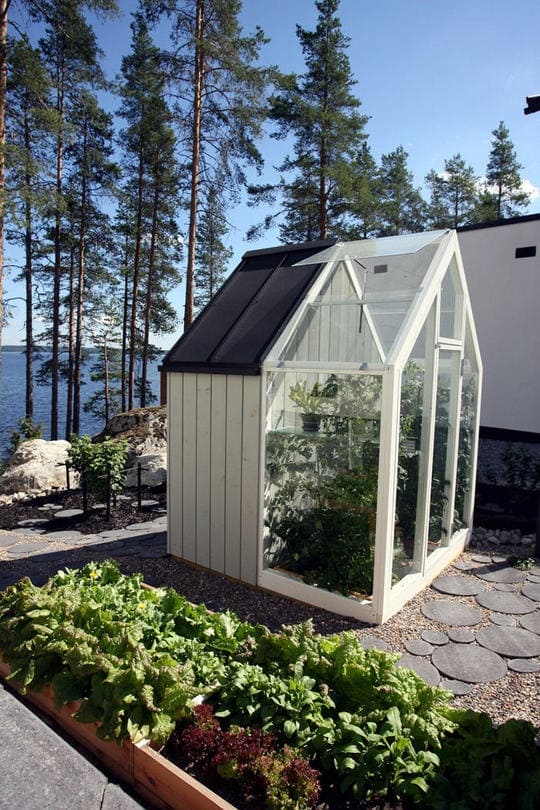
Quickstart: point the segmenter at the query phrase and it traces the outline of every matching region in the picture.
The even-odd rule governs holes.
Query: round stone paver
[[[374,648],[383,651],[388,651],[388,645],[385,640],[375,636],[366,636],[361,639],[361,643],[364,649],[370,649]]]
[[[471,631],[464,628],[458,628],[451,628],[448,632],[449,639],[453,642],[463,644],[467,644],[472,643],[475,639],[475,635]]]
[[[8,547],[14,545],[21,538],[17,535],[11,534],[0,536],[0,548],[4,547]]]
[[[57,511],[55,515],[55,519],[67,519],[77,517],[84,515],[84,510],[75,508],[73,509],[68,509]]]
[[[439,684],[440,688],[445,689],[454,693],[454,695],[464,695],[469,693],[473,688],[472,684],[468,683],[458,680],[445,678]]]
[[[448,643],[449,639],[446,633],[440,631],[428,629],[424,629],[421,633],[422,639],[432,645],[440,646]]]
[[[457,626],[472,626],[478,624],[481,620],[481,612],[474,607],[450,600],[440,599],[427,602],[421,607],[423,615],[430,619],[446,624]],[[484,594],[480,594],[477,599]]]
[[[412,639],[408,639],[404,644],[406,650],[409,653],[416,656],[424,656],[431,655],[434,649],[433,645],[421,639],[414,638]]]
[[[540,603],[540,584],[535,583],[531,582],[528,582],[522,586],[522,594],[528,598],[533,600]]]
[[[496,625],[503,626],[515,626],[516,622],[515,618],[509,614],[495,613],[491,613],[489,617],[491,622]]]
[[[525,572],[510,566],[502,566],[488,566],[485,568],[476,569],[475,574],[476,576],[485,581],[497,583],[512,584],[523,582],[525,579]]]
[[[540,635],[540,611],[536,611],[527,615],[522,616],[519,621],[520,625],[526,629],[539,635]]]
[[[479,563],[484,563],[491,564],[492,560],[491,556],[483,554],[477,554],[472,557],[472,561]]]
[[[27,527],[32,528],[42,527],[48,525],[50,522],[50,520],[46,518],[29,518],[17,522],[17,527],[23,528]]]
[[[494,589],[499,591],[508,592],[516,592],[516,585],[514,584],[504,583],[500,583],[498,582],[494,584]]]
[[[10,546],[7,550],[11,556],[22,556],[38,552],[45,551],[47,548],[47,543],[28,542]]]
[[[495,612],[520,615],[532,612],[536,607],[536,603],[517,593],[508,593],[494,590],[478,594],[475,598],[479,605]]]
[[[462,644],[450,642],[449,644],[436,649],[432,656],[432,663],[441,673],[449,678],[470,683],[486,683],[498,680],[506,675],[507,669],[505,661],[496,653],[475,644]]]
[[[486,587],[481,583],[476,581],[474,578],[470,577],[455,575],[437,577],[432,583],[432,587],[438,591],[446,594],[464,596],[471,596],[481,592]]]
[[[511,659],[507,661],[508,666],[510,670],[521,673],[535,673],[540,671],[540,662],[527,659],[519,658]]]
[[[63,542],[66,541],[68,542],[78,538],[82,537],[82,533],[77,530],[60,530],[58,531],[50,532],[45,535],[45,538],[49,541],[59,541]]]
[[[420,657],[406,653],[396,662],[396,666],[409,668],[414,671],[427,683],[432,686],[438,686],[440,681],[440,676],[437,670],[431,663]]]
[[[535,574],[531,574],[530,571],[527,575],[527,581],[529,581],[535,583],[540,583],[540,576]]]
[[[532,658],[540,654],[540,637],[536,634],[524,628],[512,627],[506,627],[491,625],[480,629],[476,635],[477,640],[480,645],[501,655],[513,658]]]
[[[463,571],[470,571],[475,569],[476,567],[474,563],[468,560],[463,560],[459,559],[453,563],[453,568]]]

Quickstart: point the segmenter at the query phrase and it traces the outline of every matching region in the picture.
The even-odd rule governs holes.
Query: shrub
[[[82,479],[88,490],[99,499],[104,499],[107,495],[108,481],[110,488],[110,494],[114,496],[123,490],[125,475],[125,468],[128,451],[128,446],[126,440],[119,440],[107,439],[100,443],[93,443],[90,436],[72,436],[69,460],[73,468],[80,473]]]
[[[13,454],[24,441],[34,439],[38,439],[42,438],[43,429],[41,424],[35,424],[30,417],[22,417],[18,423],[18,429],[13,430],[10,436],[9,447],[10,454]]]

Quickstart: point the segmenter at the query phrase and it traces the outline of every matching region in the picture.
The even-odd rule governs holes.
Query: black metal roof
[[[295,264],[313,256],[337,240],[322,240],[295,246],[286,245],[268,249],[246,252],[240,263],[219,291],[164,358],[161,368],[167,371],[227,373],[256,375],[260,373],[261,363],[266,351],[274,342],[315,278],[322,263]]]

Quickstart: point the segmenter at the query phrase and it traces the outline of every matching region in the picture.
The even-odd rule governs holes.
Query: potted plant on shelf
[[[308,432],[318,432],[320,428],[320,424],[324,411],[324,405],[326,397],[317,381],[309,390],[307,380],[303,380],[290,387],[289,392],[289,397],[296,407],[300,408],[303,431]]]

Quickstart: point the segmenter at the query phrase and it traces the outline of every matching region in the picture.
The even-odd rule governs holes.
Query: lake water
[[[21,351],[7,350],[3,347],[0,358],[0,459],[6,457],[12,431],[17,428],[19,419],[25,415],[25,354]],[[34,386],[34,423],[43,425],[43,438],[50,439],[50,386]],[[104,421],[87,412],[81,407],[81,426],[80,433],[93,435],[100,432],[104,426]],[[61,381],[59,391],[59,407],[58,432],[59,438],[64,438],[66,407],[66,396],[65,385]],[[150,386],[158,404],[160,388],[158,366],[161,362],[161,356],[150,364],[148,374]],[[90,380],[89,370],[94,360],[90,359],[84,366],[86,384],[82,386],[81,395],[83,405],[100,385]],[[42,359],[47,360],[49,355],[43,352]],[[35,361],[35,368],[39,367],[41,361]]]

